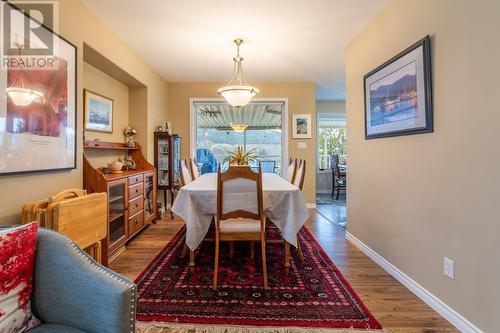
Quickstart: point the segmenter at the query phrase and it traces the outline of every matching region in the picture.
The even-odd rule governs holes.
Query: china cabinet
[[[167,193],[169,194],[170,200],[170,206],[172,205],[174,197],[174,193],[179,187],[180,182],[179,177],[180,152],[181,146],[181,138],[175,134],[170,135],[168,132],[154,132],[154,161],[157,172],[157,189],[164,191],[164,203],[166,208],[168,202]],[[171,211],[171,216],[173,219],[173,215]]]

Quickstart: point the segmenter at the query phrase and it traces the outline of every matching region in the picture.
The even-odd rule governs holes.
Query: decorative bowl
[[[111,169],[111,173],[122,173],[122,171],[123,163],[118,161],[112,161],[107,164],[109,169]]]

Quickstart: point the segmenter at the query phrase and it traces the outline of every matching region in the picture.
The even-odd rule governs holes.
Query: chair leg
[[[339,200],[340,188],[340,186],[337,186],[337,191],[336,200]]]
[[[287,243],[289,242],[285,240],[284,242],[285,244],[285,274],[289,274],[290,262],[290,243]]]
[[[262,257],[263,273],[263,277],[264,289],[267,290],[268,288],[268,278],[267,271],[266,252],[266,245],[265,236],[264,232],[261,232],[261,249]]]
[[[191,273],[192,272],[194,272],[195,264],[195,251],[191,250],[190,251],[190,260],[189,265]]]
[[[299,257],[301,261],[304,261],[304,257],[301,246],[299,239],[299,237],[297,234],[297,250]]]
[[[188,249],[187,244],[184,244],[183,250],[181,256],[182,259],[185,257],[188,251]]]
[[[218,284],[218,274],[219,254],[219,236],[220,235],[216,234],[215,247],[215,257],[213,277],[213,289],[216,290],[217,290]]]
[[[255,242],[251,241],[250,244],[250,250],[251,260],[254,260],[255,256]]]

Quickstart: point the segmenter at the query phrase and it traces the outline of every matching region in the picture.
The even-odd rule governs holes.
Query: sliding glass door
[[[236,151],[237,147],[242,147],[244,152],[254,151],[262,165],[263,171],[281,173],[285,151],[283,127],[284,121],[284,102],[255,102],[241,108],[235,108],[223,102],[195,102],[193,106],[194,117],[192,126],[196,128],[196,157],[202,173],[216,172],[218,163],[223,164],[230,151]]]

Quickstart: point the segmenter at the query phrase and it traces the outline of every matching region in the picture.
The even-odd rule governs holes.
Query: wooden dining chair
[[[286,178],[289,182],[293,184],[294,182],[295,177],[297,169],[297,159],[290,159],[289,164],[287,168]]]
[[[251,242],[260,241],[261,247],[263,278],[264,289],[268,289],[266,258],[266,245],[265,218],[263,206],[262,177],[262,173],[259,165],[258,172],[253,172],[249,166],[230,166],[227,171],[222,173],[220,166],[217,177],[217,212],[215,222],[215,254],[213,287],[215,291],[218,286],[218,273],[220,241],[249,241]]]
[[[301,159],[297,168],[293,182],[293,184],[299,188],[301,190],[302,190],[305,178],[306,166],[306,161]]]
[[[297,168],[295,178],[293,184],[295,185],[302,191],[305,179],[306,171],[306,160],[300,160],[300,162]],[[299,257],[303,262],[304,258],[304,257],[302,249],[300,243],[298,235],[297,236],[297,252],[299,256]],[[289,246],[287,242],[285,245],[285,254],[290,251],[286,249],[286,246]]]
[[[332,180],[332,193],[331,197],[333,198],[335,191],[337,191],[336,198],[337,201],[339,198],[340,190],[342,189],[346,190],[346,176],[345,172],[341,172],[339,164],[339,156],[335,154],[331,156],[331,160]]]
[[[192,179],[195,180],[200,177],[200,173],[197,162],[196,163],[196,158],[192,159],[190,159],[190,168]]]
[[[184,186],[189,183],[193,181],[192,176],[190,170],[190,169],[186,160],[181,160],[180,163],[179,173],[180,179],[181,187]]]

